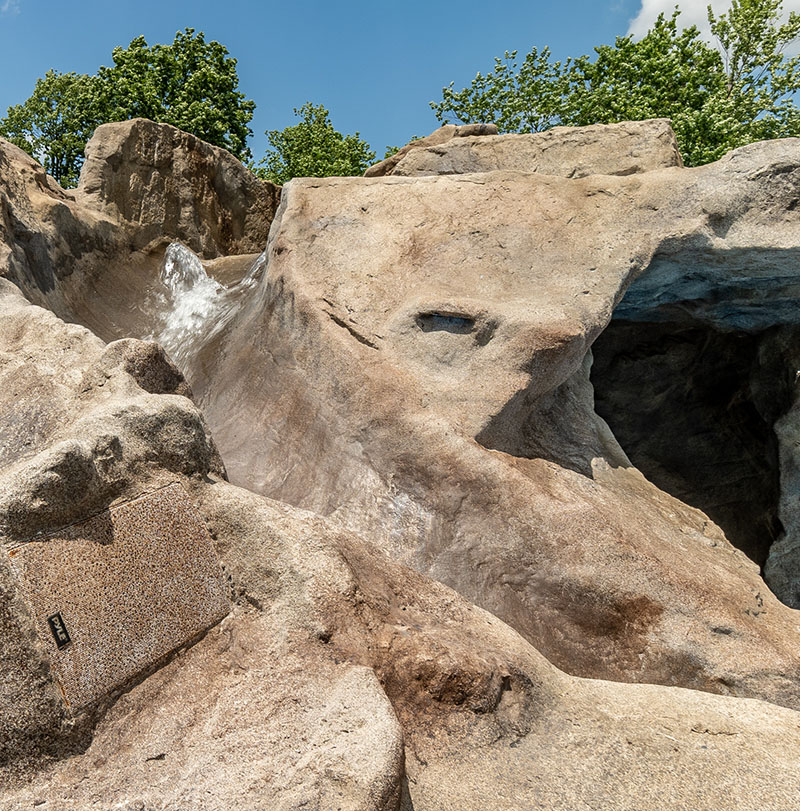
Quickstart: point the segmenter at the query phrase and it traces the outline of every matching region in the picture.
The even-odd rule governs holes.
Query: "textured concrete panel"
[[[225,616],[229,610],[228,594],[208,531],[187,494],[179,484],[174,484],[94,516],[85,521],[10,549],[8,553],[40,635],[50,655],[54,672],[68,707],[79,709],[121,686]]]

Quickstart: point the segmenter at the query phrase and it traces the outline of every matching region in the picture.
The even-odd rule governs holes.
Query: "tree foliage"
[[[86,142],[102,118],[101,92],[97,78],[73,73],[59,73],[52,70],[37,81],[32,96],[23,104],[9,107],[5,118],[0,121],[0,135],[11,141],[39,161],[48,173],[65,185],[73,185],[77,180]]]
[[[493,69],[485,75],[478,73],[470,86],[456,91],[453,83],[443,89],[442,102],[430,102],[437,118],[445,124],[452,118],[462,123],[494,122],[501,132],[536,132],[561,123],[565,81],[564,71],[560,62],[552,62],[550,49],[546,47],[540,51],[535,47],[525,57],[521,65],[517,63],[517,51],[506,52],[503,58],[495,57]]]
[[[196,33],[188,27],[184,32],[178,32],[172,44],[149,46],[143,36],[135,38],[126,49],[118,47],[112,51],[113,67],[101,67],[98,74],[104,88],[108,122],[140,117],[173,125],[210,143],[226,148],[241,160],[252,158],[246,139],[253,134],[249,127],[256,104],[238,91],[237,61],[228,55],[227,49],[216,41],[206,42],[203,32]]]
[[[293,111],[300,119],[299,123],[281,130],[271,130],[266,133],[271,148],[256,170],[259,175],[274,183],[281,184],[295,177],[315,177],[360,175],[375,159],[375,154],[367,143],[360,138],[358,132],[352,135],[344,135],[336,130],[331,123],[328,110],[323,106],[307,102],[300,108]]]
[[[719,54],[702,40],[696,27],[679,30],[677,10],[669,20],[660,15],[653,27],[637,42],[630,36],[617,39],[614,46],[601,46],[595,49],[595,60],[585,55],[571,62],[567,76],[568,100],[566,122],[579,126],[583,125],[660,117],[671,117],[685,160],[691,164],[704,163],[727,151],[722,134],[726,128],[718,128],[719,116],[714,115],[714,102],[722,88],[721,61]]]
[[[248,126],[256,105],[238,91],[236,61],[219,42],[206,42],[204,33],[188,28],[183,32],[178,32],[172,44],[148,46],[143,36],[135,38],[127,48],[116,47],[112,53],[113,66],[100,68],[95,76],[50,71],[38,81],[30,98],[22,104],[10,107],[0,123],[0,133],[40,161],[48,172],[64,185],[74,185],[79,173],[85,145],[95,128],[103,123],[141,117],[174,125],[211,143],[228,149],[242,161],[252,157],[246,141],[252,133]]]
[[[708,16],[712,32],[717,39],[724,66],[725,84],[724,93],[730,109],[739,113],[736,120],[742,127],[737,139],[742,143],[753,140],[788,136],[798,134],[800,122],[794,96],[800,87],[800,56],[787,57],[786,50],[800,36],[800,15],[792,11],[786,23],[779,25],[782,7],[782,0],[733,0],[729,13],[716,18],[709,5]]]
[[[558,124],[583,125],[658,117],[671,117],[685,162],[695,165],[717,159],[732,148],[756,140],[799,133],[798,113],[793,96],[800,88],[798,57],[787,57],[786,48],[800,35],[800,18],[795,12],[781,25],[782,0],[734,0],[728,12],[718,17],[708,7],[709,23],[718,44],[716,48],[702,40],[696,26],[680,30],[678,7],[670,18],[661,15],[643,38],[618,37],[614,44],[596,47],[593,55],[554,62],[548,49],[533,49],[519,65],[516,52],[506,53],[485,76],[479,73],[468,87],[456,91],[452,83],[444,89],[441,102],[431,102],[438,119],[446,123],[451,119],[465,123],[493,120],[503,132],[535,132]]]

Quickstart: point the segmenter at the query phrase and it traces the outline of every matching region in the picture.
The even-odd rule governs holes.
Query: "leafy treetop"
[[[148,46],[144,36],[136,37],[125,50],[119,46],[112,51],[113,67],[101,67],[98,75],[104,86],[108,122],[140,117],[173,125],[210,143],[226,148],[242,161],[252,157],[246,141],[253,134],[248,125],[255,109],[255,103],[238,91],[237,60],[229,56],[226,48],[216,41],[206,42],[203,32],[196,33],[188,27],[183,33],[178,31],[172,44]]]
[[[32,96],[23,104],[9,107],[5,118],[0,121],[0,134],[37,159],[48,173],[65,186],[74,185],[77,181],[85,145],[95,128],[103,119],[102,91],[97,77],[71,73],[61,73],[51,70],[37,80]]]
[[[800,16],[792,11],[787,22],[780,24],[782,0],[733,0],[729,11],[717,18],[708,6],[709,23],[719,45],[716,49],[702,40],[697,28],[678,29],[679,8],[668,18],[661,14],[651,29],[638,42],[631,36],[617,38],[614,45],[598,46],[593,57],[585,55],[562,63],[552,60],[549,49],[533,49],[519,65],[516,51],[504,55],[486,75],[479,73],[468,87],[455,91],[453,83],[443,89],[442,101],[430,103],[440,121],[447,123],[450,118],[461,122],[494,121],[503,132],[535,132],[558,124],[583,125],[658,117],[671,117],[686,164],[695,165],[715,160],[733,148],[756,140],[799,134],[800,126],[794,95],[800,88],[799,57],[787,57],[786,48],[800,36]]]
[[[261,177],[281,185],[294,177],[359,176],[375,159],[375,154],[357,132],[352,135],[344,135],[336,130],[331,123],[328,110],[323,106],[307,102],[300,108],[293,111],[300,119],[299,123],[281,130],[266,131],[270,148],[256,171]]]
[[[40,161],[48,172],[64,185],[75,185],[83,160],[83,150],[94,129],[102,123],[125,120],[139,116],[174,125],[211,143],[228,149],[242,161],[252,157],[246,141],[252,133],[248,126],[256,105],[238,91],[237,63],[217,41],[206,42],[204,34],[188,27],[184,32],[178,32],[172,44],[148,46],[143,36],[134,39],[128,48],[115,48],[112,53],[113,66],[100,68],[95,76],[51,71],[38,80],[30,98],[22,104],[10,107],[0,123],[0,133]]]

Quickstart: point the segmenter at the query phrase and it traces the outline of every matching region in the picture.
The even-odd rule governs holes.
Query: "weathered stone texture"
[[[43,537],[38,536],[8,549],[8,557],[33,616],[67,706],[73,710],[83,708],[121,688],[176,649],[192,641],[227,614],[229,607],[227,590],[205,526],[196,518],[196,509],[179,484],[172,484]],[[55,616],[66,633],[60,646],[50,633],[49,618]]]
[[[182,239],[206,254],[261,251],[262,224],[248,186],[219,191],[214,171],[229,158],[170,129],[140,121],[102,127],[77,195],[61,192],[29,159],[2,145],[0,257],[0,602],[0,808],[128,809],[333,808],[390,811],[499,808],[715,809],[794,809],[800,789],[800,677],[796,612],[774,599],[752,563],[705,514],[645,480],[594,407],[594,388],[635,341],[613,343],[591,379],[592,345],[614,317],[613,330],[674,339],[677,330],[752,332],[752,353],[766,364],[738,387],[728,421],[744,432],[747,401],[777,428],[781,521],[792,549],[795,385],[766,371],[792,363],[799,301],[795,257],[800,238],[800,141],[790,140],[742,148],[711,167],[681,169],[663,121],[516,138],[448,131],[402,153],[393,166],[422,165],[428,176],[295,180],[285,188],[264,263],[236,287],[252,255],[205,264],[229,289],[211,285],[226,310],[209,306],[181,371],[148,336],[178,303],[158,296],[158,265],[169,237]],[[57,688],[39,615],[6,562],[8,550],[176,481],[186,490],[212,540],[233,602],[231,614],[149,675],[70,717]],[[243,243],[228,236],[224,209],[242,223]],[[250,490],[227,484],[217,441],[233,478]]]
[[[629,463],[608,428],[594,413],[587,353],[627,289],[623,304],[638,301],[637,285],[649,285],[666,250],[674,267],[695,268],[711,256],[713,273],[743,280],[728,299],[730,309],[742,306],[748,278],[765,272],[750,260],[760,249],[769,253],[779,298],[796,303],[779,311],[785,323],[799,311],[790,269],[800,230],[796,186],[786,179],[800,173],[797,140],[742,149],[720,163],[697,169],[675,167],[623,177],[568,178],[503,172],[441,177],[295,180],[285,188],[280,219],[273,228],[268,271],[229,329],[198,357],[207,383],[196,390],[235,483],[335,518],[507,621],[559,666],[580,675],[671,684],[763,697],[794,706],[799,698],[796,659],[787,642],[795,635],[794,614],[771,595],[754,564],[733,548],[707,516],[650,485]],[[767,318],[767,293],[751,298],[750,318]],[[731,211],[724,237],[719,234],[715,211]]]
[[[134,245],[139,248],[167,235],[183,242],[199,254],[211,258],[224,254],[258,252],[263,248],[279,199],[279,186],[258,180],[227,151],[204,142],[167,124],[156,124],[141,118],[124,122],[104,125],[97,129],[88,145],[77,192],[78,199],[134,226]]]
[[[461,174],[499,170],[536,173],[577,178],[593,174],[608,175],[627,175],[683,165],[675,136],[667,119],[652,120],[575,128],[559,127],[540,133],[497,135],[491,132],[474,132],[475,128],[486,125],[444,126],[426,138],[412,142],[393,156],[367,170],[366,177],[389,175],[413,176]]]

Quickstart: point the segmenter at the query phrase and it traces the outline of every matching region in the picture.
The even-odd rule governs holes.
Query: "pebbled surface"
[[[119,689],[177,648],[189,643],[226,615],[230,607],[226,586],[205,525],[199,520],[194,506],[179,484],[172,484],[45,537],[38,537],[8,549],[8,556],[36,621],[40,638],[48,652],[52,669],[69,708],[77,710]],[[71,641],[59,648],[48,626],[48,618],[57,614],[62,618]]]

